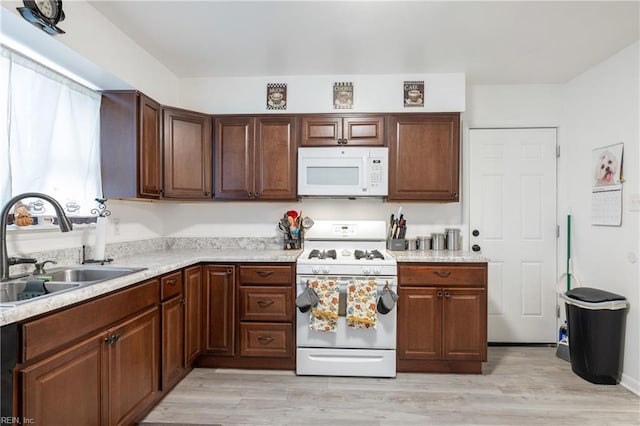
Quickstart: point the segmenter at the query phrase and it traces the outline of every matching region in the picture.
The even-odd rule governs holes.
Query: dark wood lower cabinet
[[[132,425],[153,403],[158,395],[159,331],[159,314],[156,306],[107,330],[96,334],[57,353],[20,370],[18,374],[22,392],[22,416],[35,424],[50,425]]]
[[[184,337],[184,308],[183,299],[180,294],[162,303],[162,390],[165,391],[174,386],[177,382],[183,378],[186,373],[185,366]]]
[[[185,269],[184,274],[184,281],[185,319],[185,363],[187,367],[191,367],[202,350],[203,318],[203,312],[204,298],[202,288],[202,267],[199,265]]]
[[[129,425],[136,421],[155,401],[159,393],[158,367],[160,358],[159,348],[160,344],[160,325],[158,308],[155,307],[137,316],[110,330],[106,339],[113,338],[112,343],[107,343],[108,347],[108,420],[104,424],[117,425]]]
[[[78,426],[107,424],[106,420],[108,407],[104,395],[108,386],[107,377],[103,374],[106,352],[103,343],[103,334],[98,334],[80,342],[61,352],[23,369],[19,373],[22,390],[22,416],[35,424],[46,425],[61,425]]]
[[[204,326],[206,337],[203,352],[197,361],[197,366],[208,367],[282,369],[295,369],[295,334],[294,329],[295,267],[291,264],[239,264],[237,265],[203,265],[205,304]]]
[[[482,364],[487,358],[487,264],[471,264],[463,266],[452,264],[400,264],[398,276],[399,285],[397,351],[397,370],[401,372],[429,372],[482,373]]]

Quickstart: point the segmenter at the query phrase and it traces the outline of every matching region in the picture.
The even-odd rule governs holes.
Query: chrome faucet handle
[[[26,264],[30,263],[35,264],[37,263],[37,259],[33,258],[10,257],[8,259],[8,265]]]
[[[44,267],[47,263],[56,264],[57,264],[57,262],[53,260],[46,260],[44,261],[39,263],[35,263],[35,268],[33,274],[34,275],[46,274]]]

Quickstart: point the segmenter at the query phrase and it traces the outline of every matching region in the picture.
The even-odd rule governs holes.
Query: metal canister
[[[454,228],[445,228],[446,240],[446,246],[447,250],[455,251],[460,249],[460,229]]]
[[[445,234],[443,233],[432,233],[431,237],[432,249],[435,250],[444,250],[445,248]]]

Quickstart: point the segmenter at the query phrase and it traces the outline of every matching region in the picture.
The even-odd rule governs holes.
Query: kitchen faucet
[[[9,280],[9,267],[16,264],[25,263],[36,263],[37,261],[31,258],[24,258],[8,257],[6,238],[9,211],[15,203],[25,198],[39,198],[49,202],[54,207],[59,223],[60,230],[63,232],[68,232],[72,230],[72,224],[66,215],[61,205],[52,197],[42,193],[34,192],[28,192],[16,196],[9,200],[0,213],[0,237],[1,241],[0,248],[0,281],[5,281]]]

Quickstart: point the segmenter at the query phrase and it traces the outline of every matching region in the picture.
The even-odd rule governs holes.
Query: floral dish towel
[[[339,284],[332,280],[313,280],[310,285],[315,291],[319,299],[318,303],[311,311],[309,326],[311,330],[315,331],[332,332],[336,332],[338,314],[339,296]]]
[[[366,281],[357,280],[348,285],[347,304],[347,323],[350,327],[362,329],[376,328],[377,310],[377,286],[376,282],[372,280]]]

